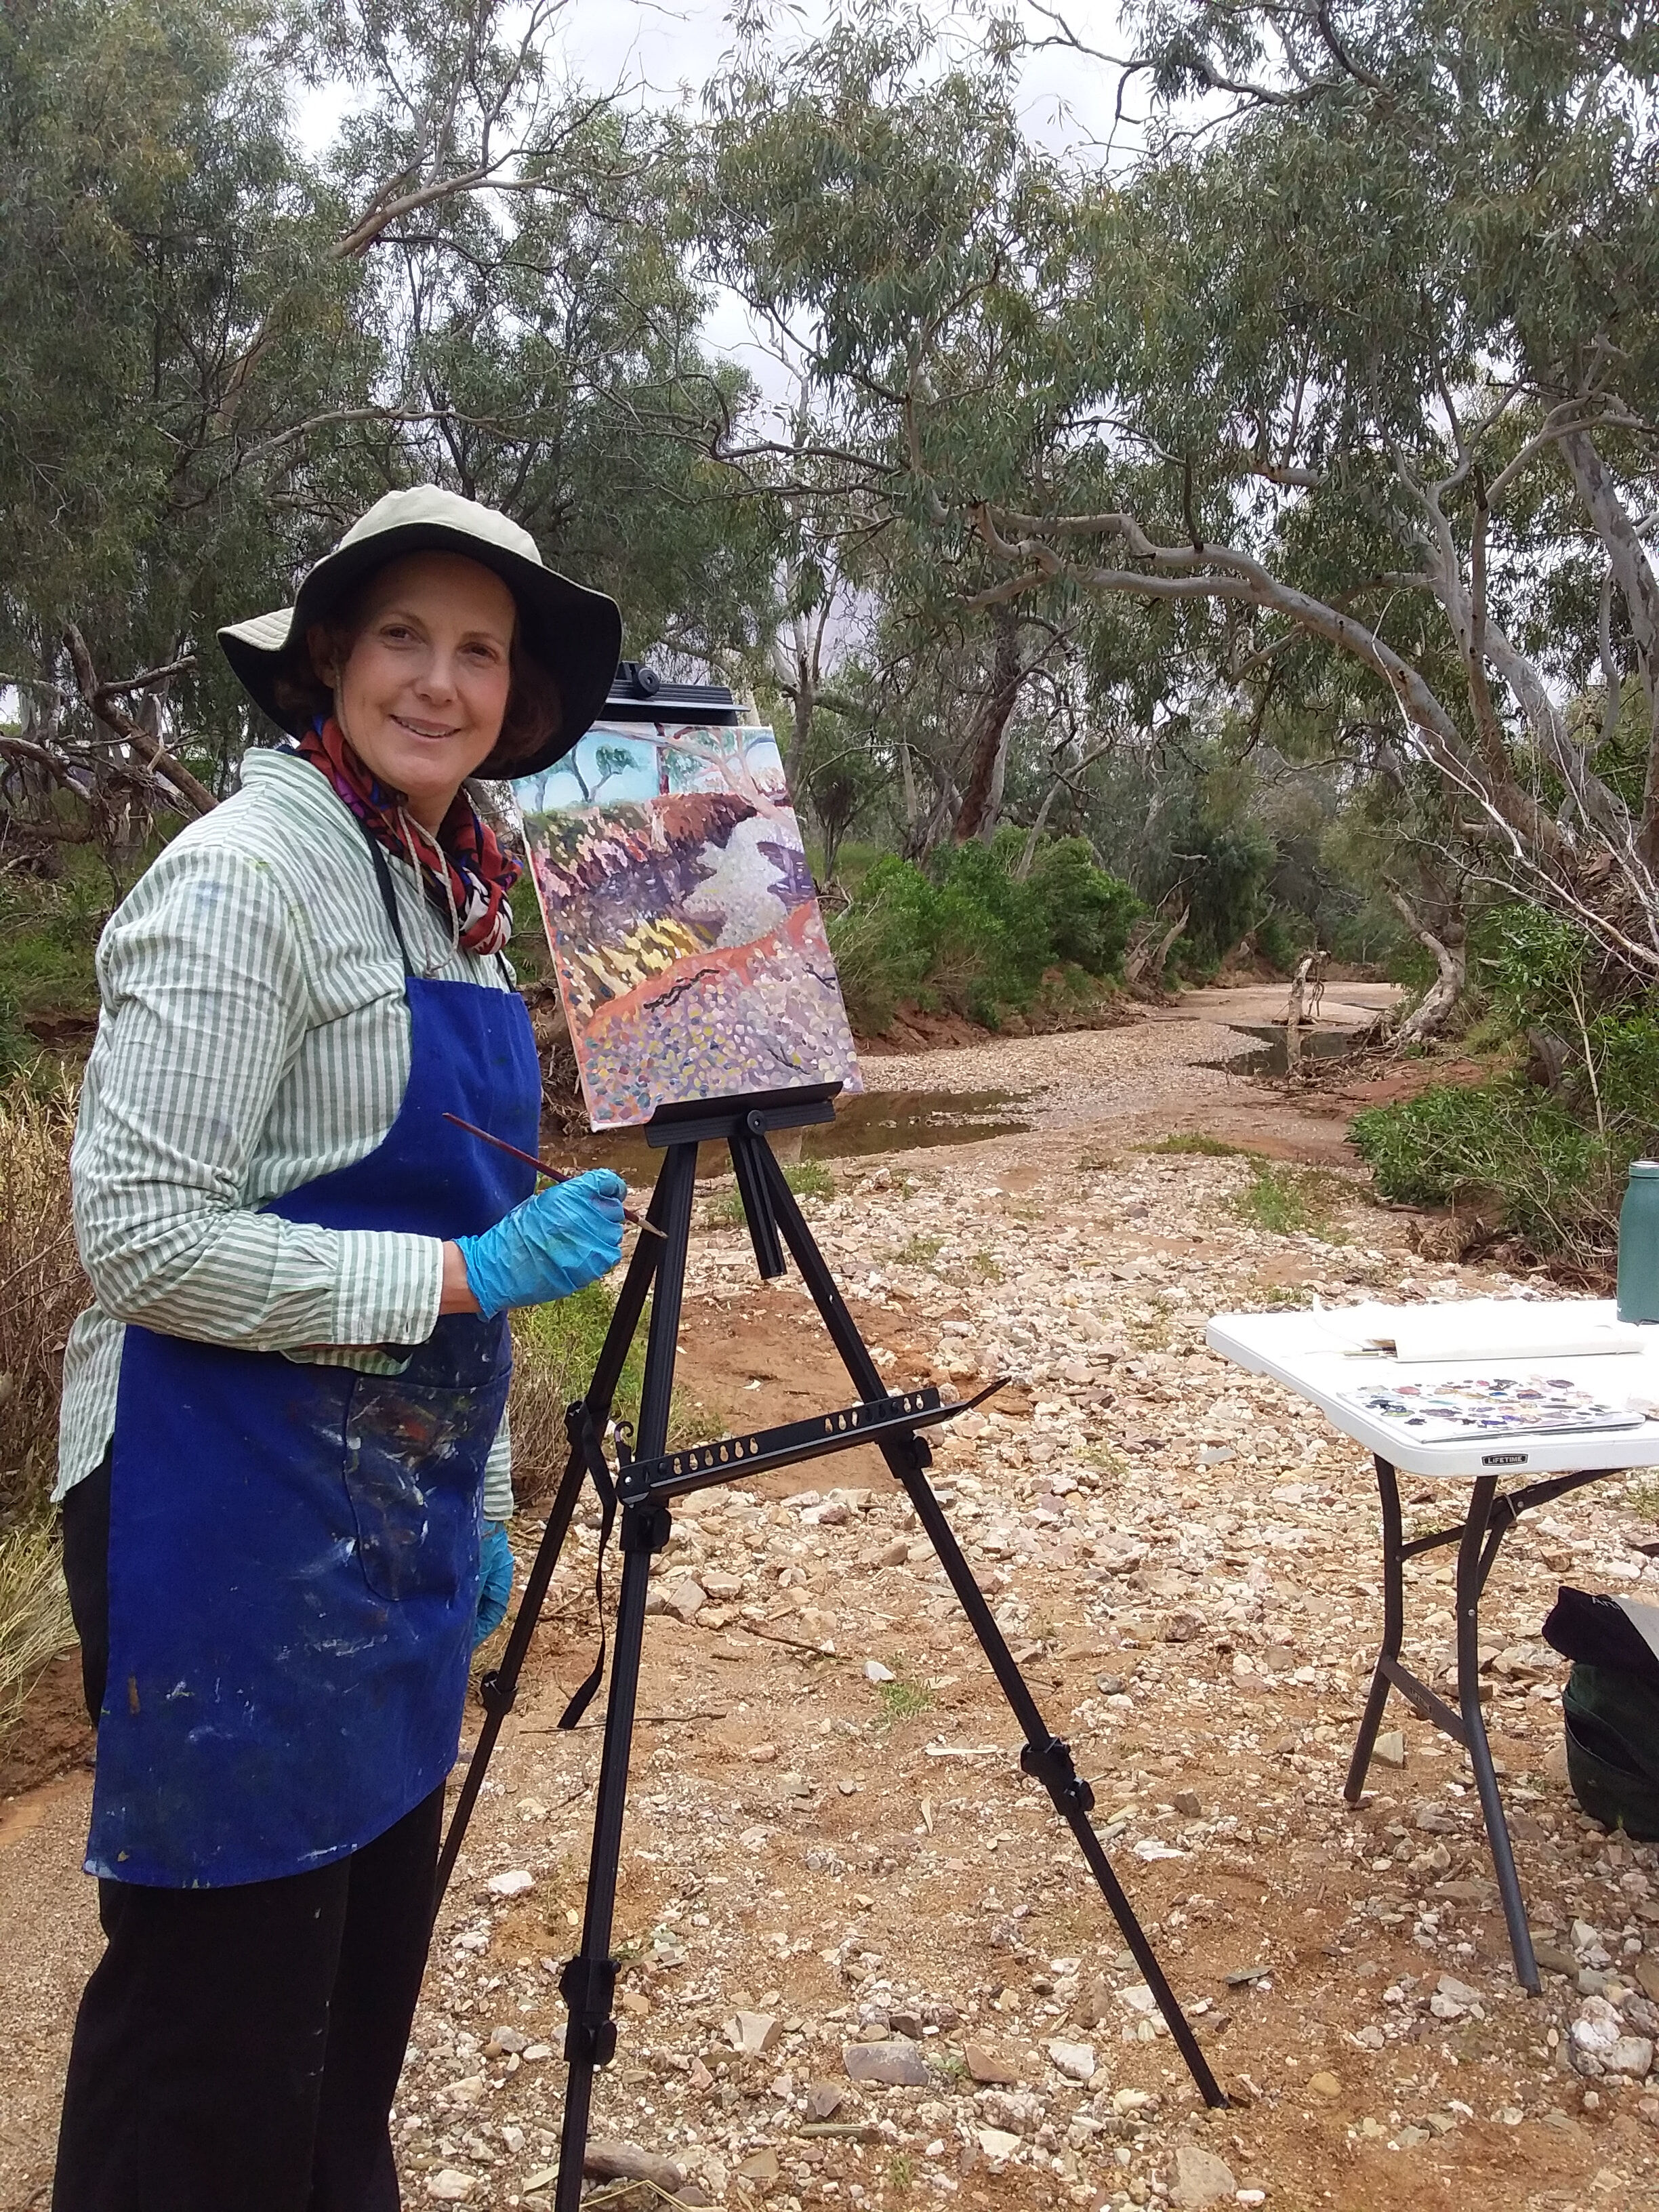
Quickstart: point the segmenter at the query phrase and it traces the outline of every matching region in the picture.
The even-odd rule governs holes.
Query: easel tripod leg
[[[1383,1544],[1384,1622],[1382,1639],[1344,1790],[1346,1802],[1358,1804],[1391,1686],[1385,1661],[1398,1661],[1403,1641],[1403,1527],[1397,1479],[1393,1465],[1379,1456],[1375,1461],[1379,1486]]]
[[[1070,1828],[1179,2051],[1207,2105],[1219,2107],[1227,2102],[1088,1816],[1095,1801],[1089,1784],[1077,1776],[1068,1747],[1048,1729],[922,1470],[917,1439],[889,1447],[884,1449],[890,1468],[905,1489],[1026,1740],[1020,1762],[1024,1771],[1042,1782],[1056,1810]]]
[[[471,1817],[501,1725],[514,1703],[520,1676],[588,1472],[582,1454],[573,1446],[518,1605],[514,1624],[500,1662],[480,1686],[486,1714],[446,1834],[435,1877],[434,1911],[441,1904]],[[584,1401],[597,1430],[603,1431],[664,1248],[662,1238],[639,1237]],[[651,1201],[647,1218],[659,1226],[666,1206],[665,1168]]]
[[[594,2071],[615,2053],[616,2029],[612,2013],[617,1966],[611,1955],[617,1875],[652,1555],[666,1545],[671,1521],[666,1505],[653,1504],[625,1506],[620,1534],[623,1560],[580,1948],[564,1970],[559,1984],[568,2010],[565,2053],[568,2067],[555,2212],[578,2212]],[[669,1148],[652,1211],[661,1206],[662,1237],[648,1337],[637,1443],[639,1458],[653,1459],[664,1449],[668,1427],[695,1182],[696,1144]]]
[[[564,2054],[568,2069],[556,2203],[556,2212],[578,2212],[595,2071],[614,2056],[617,2033],[612,2013],[617,1968],[611,1954],[621,1838],[624,1814],[651,1555],[666,1542],[670,1517],[665,1507],[650,1506],[627,1510],[621,1526],[623,1564],[580,1948],[563,1970],[559,1986],[568,2012]]]
[[[1179,2051],[1207,2105],[1219,2107],[1227,2102],[1087,1816],[1094,1802],[1090,1785],[1077,1776],[1067,1746],[1048,1729],[923,1472],[927,1463],[926,1447],[914,1436],[881,1447],[887,1466],[906,1492],[1026,1740],[1021,1766],[1044,1784],[1057,1811],[1070,1826]],[[855,1388],[866,1401],[885,1394],[881,1377],[777,1164],[768,1151],[764,1155],[778,1226]]]

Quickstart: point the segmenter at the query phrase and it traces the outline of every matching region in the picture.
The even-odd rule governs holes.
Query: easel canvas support
[[[1041,1782],[1073,1834],[1200,2094],[1212,2107],[1226,2102],[1089,1818],[1094,1800],[1065,1742],[1048,1728],[926,1476],[932,1458],[922,1430],[964,1409],[941,1405],[933,1390],[889,1394],[767,1141],[770,1131],[832,1118],[829,1090],[674,1109],[658,1116],[646,1133],[665,1154],[647,1216],[662,1235],[638,1239],[590,1387],[566,1416],[572,1449],[499,1667],[480,1686],[486,1716],[440,1857],[437,1898],[444,1894],[586,1480],[592,1476],[610,1519],[620,1506],[622,1571],[581,1943],[560,1979],[569,2014],[564,2051],[568,2069],[556,2212],[578,2212],[595,2069],[614,2055],[616,1963],[611,1954],[620,1847],[652,1558],[667,1543],[672,1499],[697,1489],[867,1442],[875,1445],[910,1502],[1024,1736],[1021,1768]],[[715,1140],[728,1146],[759,1272],[768,1280],[783,1274],[787,1248],[859,1396],[858,1404],[784,1428],[671,1452],[665,1449],[699,1144]],[[651,1310],[638,1429],[630,1455],[621,1443],[614,1481],[599,1442],[648,1295]],[[597,1668],[561,1723],[571,1726],[599,1680]]]

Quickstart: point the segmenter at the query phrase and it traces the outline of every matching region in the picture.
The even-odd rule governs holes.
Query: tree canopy
[[[995,840],[1022,881],[1048,839],[1078,835],[1152,906],[1206,917],[1205,957],[1273,918],[1307,938],[1418,939],[1458,976],[1471,915],[1516,895],[1554,910],[1634,989],[1659,982],[1659,591],[1650,551],[1659,360],[1655,26],[1644,5],[1431,0],[1155,0],[1125,11],[1121,54],[1093,53],[1053,10],[988,15],[975,40],[908,12],[851,5],[815,39],[742,36],[695,114],[568,78],[557,0],[439,9],[383,0],[327,9],[210,0],[24,0],[0,25],[0,487],[11,525],[0,583],[0,672],[15,690],[7,836],[61,835],[64,787],[204,804],[253,732],[208,643],[216,623],[272,601],[351,515],[388,485],[432,477],[507,507],[561,561],[622,599],[631,651],[731,680],[776,716],[829,872],[855,836],[911,858]],[[1021,74],[1035,44],[1071,40],[1077,64],[1147,113],[1136,151],[1043,143],[1025,125]],[[788,367],[787,394],[760,390],[708,341],[714,288],[736,297]],[[324,152],[301,146],[295,103],[320,83],[343,93],[343,121]]]

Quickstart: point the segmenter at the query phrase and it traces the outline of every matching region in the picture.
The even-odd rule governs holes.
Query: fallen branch
[[[87,644],[77,626],[70,623],[63,634],[69,649],[81,698],[95,719],[123,742],[130,745],[152,773],[160,773],[200,816],[214,810],[217,803],[212,793],[179,760],[116,702],[121,696],[136,689],[148,689],[196,665],[191,656],[135,678],[107,683],[99,681]]]

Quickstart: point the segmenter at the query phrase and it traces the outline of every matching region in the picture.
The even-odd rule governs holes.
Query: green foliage
[[[1350,1194],[1337,1178],[1316,1170],[1297,1169],[1255,1158],[1250,1183],[1232,1199],[1233,1209],[1250,1225],[1278,1235],[1308,1233],[1329,1244],[1348,1241],[1337,1217],[1337,1208]]]
[[[932,1692],[923,1685],[908,1679],[902,1674],[894,1681],[874,1684],[882,1727],[890,1728],[899,1722],[918,1717],[930,1709],[933,1702]]]
[[[833,1197],[836,1187],[832,1172],[823,1162],[812,1158],[783,1164],[785,1182],[798,1198],[817,1199]],[[724,1227],[743,1227],[747,1220],[740,1193],[734,1188],[721,1194],[709,1203],[708,1218],[712,1225]]]
[[[1590,987],[1586,971],[1592,964],[1591,947],[1583,932],[1571,922],[1535,906],[1506,902],[1490,909],[1475,944],[1486,970],[1487,992],[1494,1012],[1517,1035],[1533,1024],[1575,1034],[1584,1013]]]
[[[555,1486],[565,1467],[568,1447],[564,1421],[565,1408],[586,1390],[615,1310],[615,1296],[604,1284],[594,1283],[563,1299],[515,1312],[512,1317],[514,1364],[510,1412],[515,1495],[520,1505],[536,1500]],[[637,1428],[650,1309],[648,1304],[628,1353],[613,1404],[614,1418]],[[668,1441],[671,1447],[704,1437],[720,1425],[714,1411],[699,1405],[677,1384],[671,1406]]]
[[[921,998],[995,1025],[1000,1008],[1031,1005],[1046,970],[1068,963],[1092,978],[1107,978],[1120,962],[1138,902],[1127,885],[1095,866],[1082,840],[1064,840],[1039,848],[1028,878],[1014,874],[1024,840],[1017,833],[1003,833],[991,848],[975,842],[937,851],[926,868],[888,854],[867,869],[852,907],[830,921],[830,933],[854,1025],[869,1032],[885,1029],[900,999]]]
[[[1561,1101],[1513,1076],[1476,1086],[1436,1086],[1407,1101],[1364,1111],[1352,1124],[1352,1140],[1372,1168],[1379,1193],[1400,1203],[1437,1206],[1459,1200],[1495,1201],[1504,1226],[1517,1230],[1546,1251],[1570,1250],[1605,1241],[1622,1188],[1625,1163],[1639,1149],[1632,1135],[1611,1145],[1583,1125]]]
[[[15,874],[0,877],[0,1071],[35,1059],[40,1049],[23,1025],[28,1017],[48,1012],[92,1016],[98,1004],[93,958],[111,889],[110,882],[85,848],[71,848],[76,859],[62,878],[44,881]]]
[[[1290,974],[1314,939],[1315,933],[1304,916],[1298,915],[1285,915],[1274,912],[1255,926],[1255,940],[1257,951],[1270,965],[1283,974]]]
[[[918,1233],[913,1235],[902,1244],[891,1249],[885,1256],[892,1263],[907,1266],[926,1272],[937,1272],[935,1266],[944,1241],[937,1237]]]
[[[1255,823],[1244,820],[1220,823],[1198,823],[1188,829],[1182,841],[1193,854],[1189,918],[1185,935],[1192,949],[1192,962],[1205,971],[1211,970],[1250,928],[1258,917],[1263,889],[1276,857],[1273,843]]]
[[[1169,1155],[1194,1155],[1214,1158],[1237,1157],[1246,1149],[1200,1133],[1179,1133],[1166,1137],[1141,1149],[1154,1154]]]
[[[515,1357],[533,1365],[563,1406],[580,1396],[590,1381],[616,1306],[613,1294],[601,1283],[592,1283],[564,1298],[515,1311],[512,1318]],[[629,1420],[636,1417],[643,1373],[644,1326],[642,1322],[629,1352],[617,1396],[616,1411]]]
[[[1612,1251],[1628,1163],[1659,1147],[1659,999],[1634,996],[1629,975],[1610,963],[1583,927],[1537,907],[1505,901],[1489,908],[1471,940],[1484,981],[1486,1012],[1469,1041],[1517,1056],[1526,1038],[1542,1036],[1557,1059],[1544,1088],[1515,1071],[1474,1087],[1434,1085],[1411,1100],[1364,1112],[1353,1123],[1352,1139],[1373,1167],[1379,1191],[1396,1201],[1419,1205],[1475,1204],[1539,1249],[1595,1263]]]

